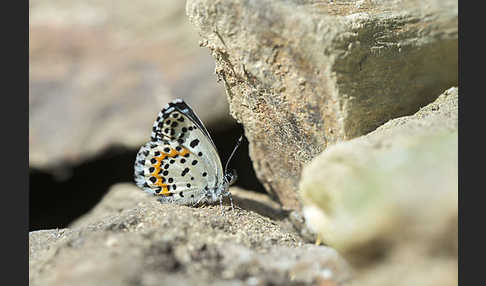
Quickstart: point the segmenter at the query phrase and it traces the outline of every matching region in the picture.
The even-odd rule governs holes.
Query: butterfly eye
[[[229,184],[227,185],[232,185],[237,179],[237,173],[235,169],[233,169],[230,173],[226,173],[225,176],[225,181]]]

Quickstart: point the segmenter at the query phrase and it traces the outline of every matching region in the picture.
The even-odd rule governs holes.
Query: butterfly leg
[[[193,206],[197,206],[202,200],[205,196],[206,195],[201,196],[193,205]]]
[[[228,193],[228,195],[230,199],[231,206],[231,210],[234,211],[234,209],[232,197],[231,193]]]
[[[222,215],[224,215],[224,210],[222,204],[222,196],[220,195],[219,197],[220,207]]]

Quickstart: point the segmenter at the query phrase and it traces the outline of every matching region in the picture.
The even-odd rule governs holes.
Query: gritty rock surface
[[[232,114],[245,128],[245,134],[250,143],[250,154],[257,175],[269,193],[275,196],[285,207],[297,209],[301,206],[297,194],[298,184],[303,166],[332,144],[368,133],[390,119],[414,113],[422,106],[433,101],[444,89],[457,84],[457,1],[273,1],[238,1],[188,0],[186,8],[187,14],[202,36],[201,45],[209,48],[216,62],[216,73],[226,89]]]
[[[145,195],[142,191],[130,184],[120,184],[113,187],[102,202],[84,217],[65,229],[34,231],[29,234],[29,271],[30,285],[314,285],[318,283],[331,283],[328,285],[348,285],[351,275],[350,267],[333,248],[306,243],[291,226],[286,225],[282,218],[278,220],[271,219],[251,210],[246,210],[239,207],[240,200],[246,200],[246,206],[250,206],[253,195],[237,189],[234,196],[235,210],[226,204],[223,216],[219,205],[198,207],[192,207],[161,204],[148,195],[136,198],[130,191]],[[253,205],[267,205],[266,199],[257,197]],[[272,202],[268,202],[268,211],[273,208]]]
[[[304,206],[303,211],[306,222],[311,230],[316,231],[327,245],[334,247],[357,269],[356,285],[389,285],[393,281],[392,285],[457,285],[458,217],[458,88],[450,88],[431,103],[413,115],[391,120],[370,134],[331,146],[304,168],[300,189]],[[403,277],[397,282],[395,277]]]
[[[229,122],[228,108],[223,89],[216,84],[213,72],[214,64],[207,52],[198,47],[198,35],[186,18],[184,1],[165,1],[145,0],[134,2],[86,1],[75,4],[57,0],[38,1],[32,0],[29,7],[29,161],[30,167],[48,170],[68,164],[79,164],[116,145],[135,149],[149,138],[152,124],[161,108],[172,99],[180,97],[186,100],[206,124]]]

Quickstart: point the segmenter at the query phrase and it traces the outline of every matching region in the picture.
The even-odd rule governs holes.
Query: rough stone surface
[[[45,170],[67,164],[79,164],[115,145],[131,148],[136,148],[149,138],[153,121],[160,110],[167,102],[176,97],[184,98],[191,105],[206,124],[231,122],[223,88],[217,85],[213,72],[214,64],[208,52],[198,47],[198,36],[185,15],[185,2],[176,0],[168,1],[144,0],[135,2],[87,1],[76,3],[54,0],[40,1],[34,0],[29,2],[29,86],[29,166]]]
[[[458,88],[450,88],[431,103],[413,115],[391,120],[370,134],[331,146],[304,168],[300,185],[304,216],[310,229],[317,232],[326,244],[335,248],[357,269],[356,285],[457,285],[458,213]]]
[[[320,1],[304,0],[282,1],[240,1],[188,0],[186,13],[203,38],[201,45],[209,48],[216,62],[216,73],[226,89],[232,114],[245,128],[245,134],[250,143],[250,153],[257,175],[269,193],[275,195],[285,207],[298,209],[300,205],[297,196],[298,183],[303,166],[332,144],[368,133],[390,119],[415,113],[420,107],[432,102],[444,89],[457,84],[458,43],[457,22],[457,1]]]
[[[242,190],[235,190],[235,210],[225,204],[223,216],[219,205],[195,208],[158,203],[152,196],[138,197],[130,192],[143,193],[132,184],[115,185],[99,205],[84,217],[72,224],[70,228],[36,231],[29,233],[29,273],[30,285],[222,285],[348,285],[351,275],[350,267],[332,248],[306,243],[292,228],[286,227],[284,221],[270,219],[251,210],[244,210],[239,207],[241,199],[246,200],[246,207],[253,205],[266,205],[267,200],[261,197],[251,204],[253,195]],[[272,207],[269,201],[268,208]]]
[[[91,210],[71,223],[69,226],[70,228],[84,226],[102,219],[107,216],[118,214],[125,210],[134,208],[146,201],[151,201],[155,199],[142,191],[132,183],[119,183],[112,186],[97,205]],[[264,216],[277,220],[281,220],[287,216],[288,212],[281,209],[281,205],[270,199],[267,195],[246,190],[236,187],[232,187],[231,191],[234,203],[238,205],[241,209],[251,210]]]

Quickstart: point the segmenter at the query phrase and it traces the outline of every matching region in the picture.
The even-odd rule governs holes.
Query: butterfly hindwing
[[[135,180],[137,185],[144,190],[160,197],[160,201],[165,201],[186,204],[194,203],[202,198],[208,189],[217,187],[223,180],[223,172],[221,162],[213,142],[204,126],[194,113],[191,108],[182,101],[175,100],[162,109],[154,123],[151,141],[142,146],[137,156],[135,167]]]

